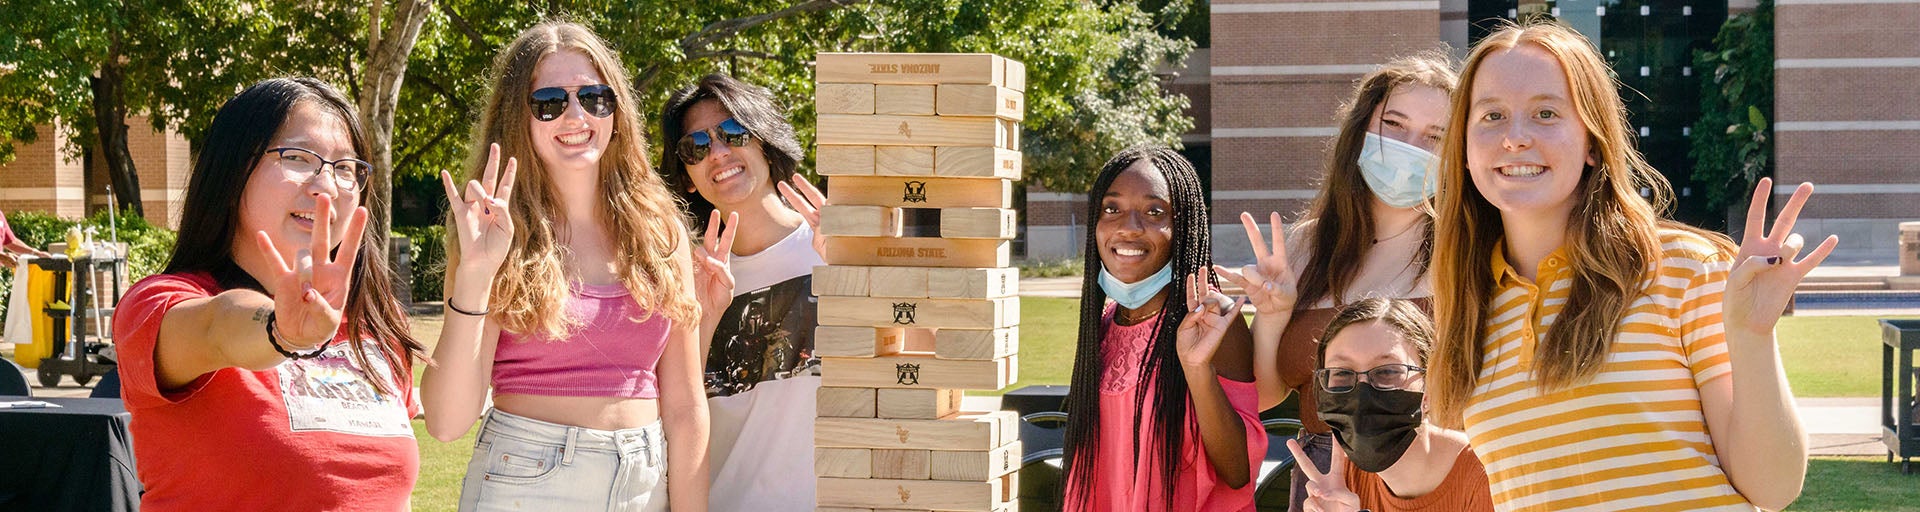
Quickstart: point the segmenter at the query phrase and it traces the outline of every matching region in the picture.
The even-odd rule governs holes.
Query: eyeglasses
[[[355,159],[326,160],[313,151],[296,147],[277,147],[264,152],[277,155],[276,160],[283,171],[291,178],[306,182],[323,173],[329,174],[339,191],[356,191],[363,185],[371,171],[371,164],[363,160]]]
[[[731,148],[744,147],[753,135],[746,127],[733,118],[728,118],[712,128],[691,133],[680,138],[677,144],[677,152],[682,162],[688,165],[694,165],[703,160],[709,155],[714,136],[713,132],[717,129],[719,139]]]
[[[565,114],[570,102],[568,88],[558,87],[548,87],[535,90],[530,94],[529,103],[536,119],[543,122],[555,120]],[[579,87],[573,94],[579,100],[582,110],[597,118],[605,118],[612,115],[617,103],[616,96],[612,88],[606,85],[588,85]]]
[[[1378,366],[1365,372],[1366,382],[1376,390],[1385,391],[1392,391],[1401,389],[1414,379],[1416,375],[1427,370],[1422,367],[1396,363]],[[1332,393],[1345,393],[1351,391],[1356,385],[1361,372],[1343,368],[1324,368],[1315,371],[1316,382],[1324,389]]]

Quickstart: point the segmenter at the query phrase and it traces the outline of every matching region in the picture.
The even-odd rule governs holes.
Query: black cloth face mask
[[[1417,436],[1423,420],[1424,393],[1403,390],[1383,391],[1376,389],[1369,383],[1358,383],[1347,393],[1332,393],[1319,386],[1314,387],[1321,420],[1331,426],[1348,459],[1362,470],[1377,473],[1390,467],[1401,458]]]

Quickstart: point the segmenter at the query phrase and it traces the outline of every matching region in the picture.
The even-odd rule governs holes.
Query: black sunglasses
[[[748,129],[733,118],[728,118],[712,128],[687,134],[677,141],[677,152],[684,165],[695,165],[709,155],[714,136],[712,133],[717,129],[719,138],[730,148],[737,148],[745,146],[752,135]]]
[[[548,87],[535,90],[530,94],[529,103],[537,120],[544,122],[552,121],[563,115],[569,106],[568,89],[560,87]],[[614,91],[608,85],[590,85],[579,87],[572,95],[578,98],[583,111],[597,118],[605,118],[613,114],[617,101]]]

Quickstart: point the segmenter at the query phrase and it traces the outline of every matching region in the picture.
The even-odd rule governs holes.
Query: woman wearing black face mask
[[[1468,446],[1466,433],[1436,427],[1424,419],[1424,369],[1434,333],[1429,319],[1409,300],[1369,298],[1344,307],[1327,326],[1320,345],[1314,389],[1320,417],[1333,428],[1336,440],[1332,463],[1324,473],[1303,454],[1297,440],[1287,442],[1310,480],[1305,510],[1330,512],[1363,511],[1493,511],[1485,469]]]

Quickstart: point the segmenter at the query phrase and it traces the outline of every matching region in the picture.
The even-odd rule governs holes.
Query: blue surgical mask
[[[1437,156],[1416,146],[1368,132],[1365,136],[1362,148],[1357,162],[1369,187],[1376,196],[1388,205],[1397,208],[1410,208],[1421,203],[1437,191]]]
[[[1154,274],[1136,283],[1124,283],[1111,274],[1102,266],[1098,279],[1099,284],[1108,297],[1130,310],[1139,308],[1151,299],[1172,281],[1173,273],[1170,262]]]

